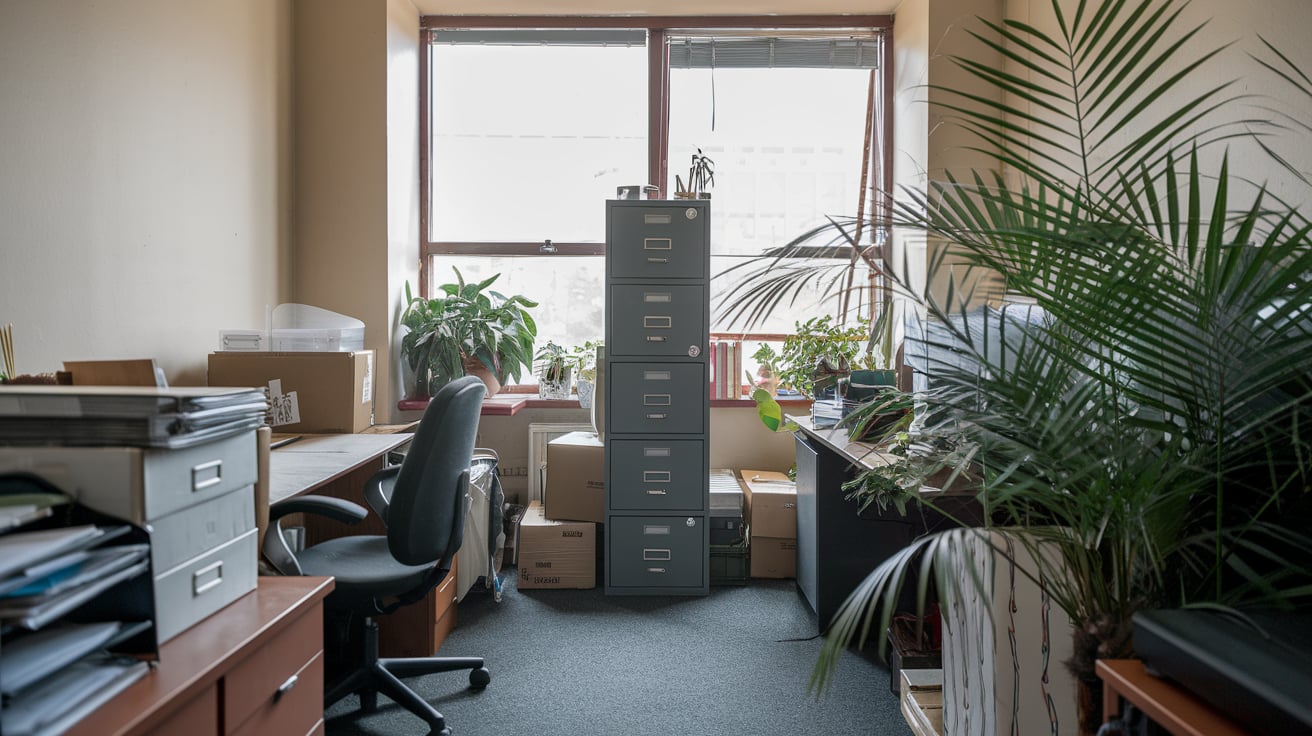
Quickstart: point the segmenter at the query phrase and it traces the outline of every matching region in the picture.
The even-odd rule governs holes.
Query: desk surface
[[[354,470],[409,441],[414,435],[407,433],[392,434],[349,434],[305,435],[300,439],[272,450],[270,454],[269,504],[276,503],[296,495],[313,491]]]
[[[1116,700],[1119,695],[1134,704],[1152,720],[1172,733],[1181,736],[1242,736],[1249,733],[1199,698],[1172,683],[1147,673],[1141,660],[1109,660],[1103,659],[1096,662],[1097,676],[1104,681],[1104,721],[1117,714]]]
[[[815,429],[809,416],[788,415],[787,418],[797,424],[801,431],[823,444],[828,448],[861,467],[868,468],[890,464],[897,461],[897,456],[878,451],[873,444],[849,440],[847,427],[836,427],[825,429]]]
[[[325,597],[334,587],[333,579],[324,577],[261,577],[256,589],[194,625],[160,647],[159,660],[149,673],[69,730],[69,736],[103,736],[137,731],[165,712],[208,688],[231,665],[250,653],[247,649],[257,638],[277,636],[279,631],[293,622],[298,609]]]

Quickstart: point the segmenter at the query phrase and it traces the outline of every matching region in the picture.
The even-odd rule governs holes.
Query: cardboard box
[[[549,441],[546,453],[546,479],[544,491],[544,512],[547,519],[589,521],[599,523],[605,523],[605,479],[604,446],[595,433],[585,432],[572,432]]]
[[[268,389],[271,401],[270,423],[274,433],[351,433],[363,431],[372,424],[374,351],[368,350],[355,352],[217,352],[209,354],[208,381],[211,386],[251,386]]]
[[[533,501],[520,521],[518,546],[519,589],[594,589],[596,582],[596,524],[591,522],[546,520],[542,504]]]
[[[774,538],[758,536],[753,528],[750,537],[750,576],[756,578],[796,578],[797,541],[795,538]]]
[[[780,539],[797,539],[797,498],[796,485],[788,479],[786,474],[774,471],[763,471],[743,469],[740,474],[744,491],[744,517],[751,530],[754,545],[756,537]]]

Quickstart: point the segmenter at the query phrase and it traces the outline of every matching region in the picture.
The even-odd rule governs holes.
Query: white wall
[[[175,384],[204,384],[205,355],[218,346],[219,329],[261,325],[266,304],[276,303],[287,291],[286,267],[289,248],[290,0],[239,0],[211,3],[182,3],[171,0],[0,2],[0,280],[0,323],[13,322],[18,373],[58,371],[64,360],[154,357]]]

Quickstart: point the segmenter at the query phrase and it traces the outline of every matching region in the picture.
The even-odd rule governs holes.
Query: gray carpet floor
[[[664,735],[668,734],[747,735],[766,734],[909,735],[889,685],[888,669],[871,654],[848,652],[843,658],[834,684],[820,699],[807,692],[807,683],[820,646],[814,617],[790,580],[751,580],[747,586],[713,587],[708,597],[606,597],[601,590],[516,590],[513,569],[507,569],[501,603],[477,585],[459,605],[457,626],[438,654],[484,656],[493,679],[484,692],[467,691],[467,672],[444,673],[406,680],[418,693],[442,711],[456,736],[566,734]],[[382,696],[375,714],[359,714],[357,699],[352,695],[327,710],[327,733],[333,736],[426,734],[423,722]]]

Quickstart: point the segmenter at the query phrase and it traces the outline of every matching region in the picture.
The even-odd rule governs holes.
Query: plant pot
[[[564,367],[564,369],[548,371],[539,377],[539,397],[545,399],[565,400],[570,398],[572,383],[572,367]]]
[[[486,391],[485,397],[490,397],[498,393],[501,388],[500,382],[493,372],[487,369],[485,365],[475,357],[467,357],[463,358],[463,367],[466,375],[472,375],[477,377],[485,383]]]
[[[581,408],[589,410],[592,406],[595,387],[592,381],[581,378],[576,383],[577,396]]]

